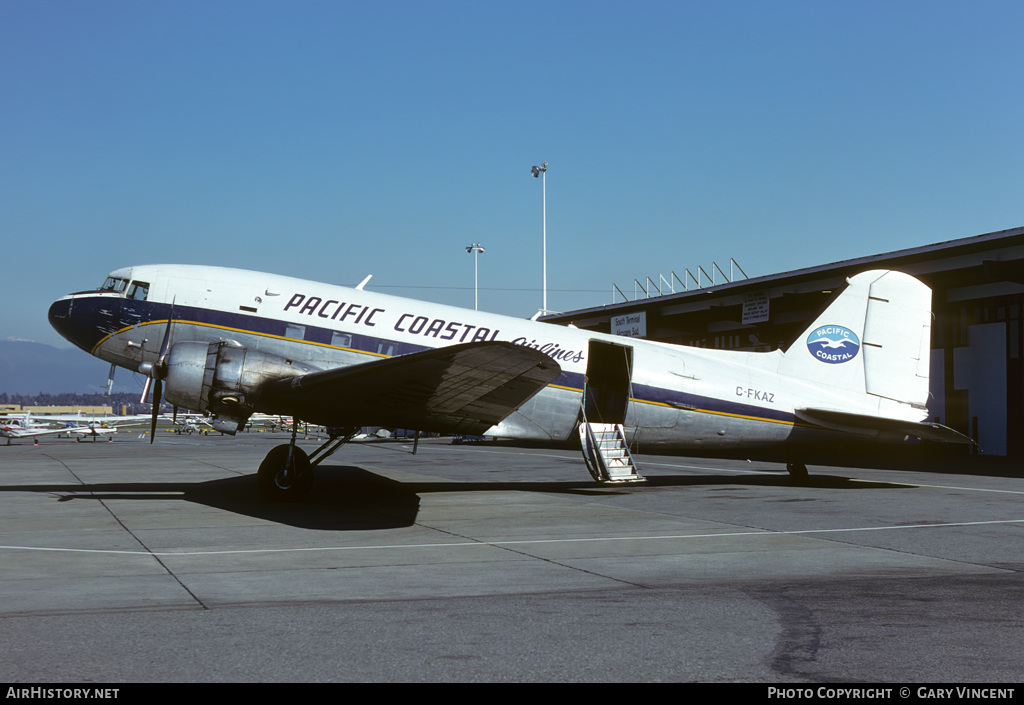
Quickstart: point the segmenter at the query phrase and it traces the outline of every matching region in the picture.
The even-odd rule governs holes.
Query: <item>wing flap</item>
[[[479,434],[501,421],[560,375],[562,369],[549,356],[529,348],[496,341],[463,344],[269,382],[262,390],[255,409],[266,413],[287,414],[314,423],[332,426],[380,425],[429,431]]]
[[[796,417],[803,421],[826,428],[874,437],[883,434],[900,434],[924,440],[948,443],[975,444],[972,439],[952,429],[937,423],[927,422],[918,422],[859,414],[826,409],[802,408],[795,410]]]

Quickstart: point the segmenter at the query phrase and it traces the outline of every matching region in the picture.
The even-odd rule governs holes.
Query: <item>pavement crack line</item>
[[[528,558],[544,562],[574,571],[643,589],[652,589],[648,586],[617,578],[563,563],[547,558],[511,548],[508,544],[513,542],[485,542],[478,539],[418,523],[416,525],[423,528],[461,539],[468,542],[491,546]]]
[[[156,553],[151,550],[112,510],[102,498],[95,497],[95,493],[89,490],[87,494],[92,495],[125,532],[144,549],[145,554],[148,555],[159,564],[203,610],[211,609],[192,591],[183,582]],[[47,457],[62,465],[75,480],[84,487],[86,483],[63,461],[48,454],[42,454]]]

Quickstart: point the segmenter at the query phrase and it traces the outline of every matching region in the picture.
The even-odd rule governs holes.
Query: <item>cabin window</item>
[[[150,283],[136,281],[131,284],[128,293],[128,298],[143,301],[147,300]]]
[[[286,328],[285,337],[298,340],[304,340],[305,326],[291,324],[287,324]]]
[[[351,347],[352,339],[352,335],[338,332],[333,332],[332,335],[331,345],[336,347],[349,348]]]
[[[381,342],[378,345],[378,354],[389,356],[393,356],[395,353],[397,347],[397,343]]]

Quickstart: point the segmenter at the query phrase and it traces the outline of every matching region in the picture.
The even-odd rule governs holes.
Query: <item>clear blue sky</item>
[[[49,302],[66,293],[97,286],[114,267],[155,262],[205,263],[268,271],[352,286],[372,272],[371,289],[472,307],[473,267],[466,245],[482,242],[480,308],[527,318],[541,305],[541,191],[529,167],[548,160],[549,307],[566,310],[611,302],[611,286],[735,259],[754,276],[1024,225],[1024,61],[1021,56],[1024,2],[742,2],[339,2],[186,2],[7,0],[0,4],[0,226],[6,305],[0,309],[0,335],[64,345],[45,320]]]

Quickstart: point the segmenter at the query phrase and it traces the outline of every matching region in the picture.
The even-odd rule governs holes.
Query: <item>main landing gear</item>
[[[312,488],[313,480],[313,473],[309,463],[308,455],[301,449],[291,444],[277,446],[272,449],[261,464],[257,473],[257,483],[260,493],[267,501],[276,503],[301,501],[307,497]]]
[[[809,476],[807,468],[804,463],[797,461],[789,461],[786,466],[792,483],[795,485],[801,485],[807,482]]]
[[[294,423],[290,443],[273,448],[264,459],[257,472],[257,485],[260,493],[266,501],[274,503],[285,503],[300,502],[307,498],[313,487],[313,468],[355,436],[359,429],[355,428],[332,429],[328,440],[318,448],[311,456],[295,445],[298,423]]]

